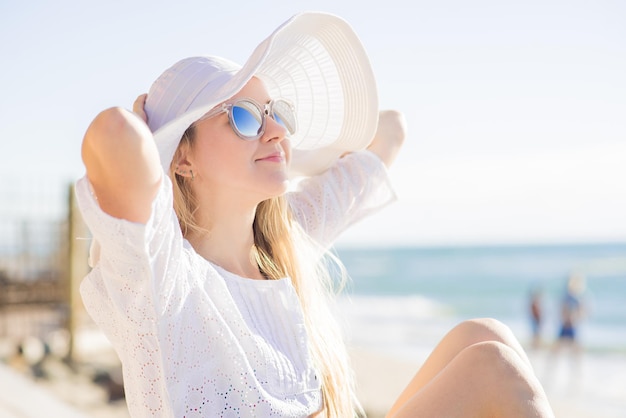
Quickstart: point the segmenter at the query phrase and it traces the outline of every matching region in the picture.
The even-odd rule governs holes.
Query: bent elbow
[[[111,107],[99,113],[89,126],[84,136],[81,151],[82,158],[88,173],[101,168],[110,168],[118,165],[130,158],[140,158],[144,146],[152,137],[147,125],[138,117],[131,112],[121,107]]]
[[[81,153],[83,161],[87,169],[107,154],[106,149],[114,146],[115,139],[120,137],[124,129],[123,125],[127,122],[124,116],[124,109],[117,107],[112,107],[101,112],[96,116],[88,127],[83,138]]]

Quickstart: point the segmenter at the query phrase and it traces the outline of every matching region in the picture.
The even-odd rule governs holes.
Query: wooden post
[[[67,326],[69,333],[69,348],[67,357],[67,361],[71,363],[75,358],[75,338],[79,319],[84,316],[84,309],[80,298],[79,291],[80,282],[89,271],[88,262],[87,264],[90,239],[90,233],[83,220],[77,205],[73,183],[69,188],[68,235],[69,258],[68,263],[69,268],[68,277],[69,282],[67,288],[68,313]]]

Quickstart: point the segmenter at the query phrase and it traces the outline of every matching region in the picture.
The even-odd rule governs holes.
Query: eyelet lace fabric
[[[92,270],[81,284],[81,294],[86,310],[107,336],[121,360],[128,407],[132,417],[306,417],[318,411],[322,405],[320,381],[313,366],[301,306],[290,279],[263,281],[242,278],[215,266],[198,255],[182,236],[172,205],[171,181],[164,175],[160,189],[153,203],[151,219],[144,225],[111,217],[100,209],[86,177],[77,181],[76,192],[80,209],[96,244],[91,254]],[[384,167],[374,154],[364,151],[344,158],[324,174],[302,182],[298,190],[289,195],[292,210],[304,229],[323,244],[328,245],[348,226],[395,199]]]

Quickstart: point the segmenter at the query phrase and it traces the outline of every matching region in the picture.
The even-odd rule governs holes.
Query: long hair
[[[312,359],[321,377],[325,413],[327,418],[340,418],[353,417],[356,413],[364,414],[355,395],[353,374],[340,328],[329,307],[333,297],[345,282],[346,274],[341,262],[330,252],[317,245],[294,220],[285,196],[279,196],[261,202],[257,207],[253,225],[254,243],[253,254],[262,273],[269,279],[274,280],[289,277],[301,302],[310,343]],[[169,174],[173,181],[174,207],[184,237],[193,232],[207,232],[195,220],[197,201],[187,178],[175,173],[176,166],[172,164]],[[185,148],[193,145],[195,132],[193,125],[184,133],[173,160],[176,161]],[[340,286],[333,286],[334,282],[339,282]]]

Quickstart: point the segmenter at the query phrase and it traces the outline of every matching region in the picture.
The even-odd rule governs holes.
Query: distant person
[[[561,298],[559,300],[559,325],[556,339],[550,351],[549,359],[546,364],[546,375],[543,380],[544,384],[549,386],[555,377],[555,369],[558,362],[558,358],[565,349],[570,355],[570,370],[572,374],[569,379],[570,385],[575,385],[581,380],[576,378],[580,371],[582,348],[579,338],[579,327],[584,315],[584,307],[583,296],[586,286],[586,281],[583,275],[576,273],[572,273],[566,280],[565,288]]]
[[[583,275],[576,273],[572,273],[567,280],[564,293],[560,303],[560,326],[556,344],[557,350],[567,346],[576,351],[580,351],[581,348],[578,335],[580,323],[584,316],[583,294],[586,288],[586,281]]]
[[[324,13],[302,13],[284,23],[257,48],[243,67],[214,56],[186,58],[171,67],[135,102],[134,113],[121,108],[110,108],[98,114],[84,136],[82,157],[87,171],[76,187],[80,209],[95,238],[91,253],[93,268],[80,287],[86,308],[114,345],[122,363],[126,399],[132,417],[204,417],[351,418],[358,409],[347,352],[327,303],[328,262],[320,256],[347,227],[388,203],[394,197],[386,167],[392,163],[405,137],[403,115],[395,111],[379,112],[373,72],[358,37],[344,20]],[[388,418],[471,416],[554,417],[546,397],[521,346],[506,326],[494,320],[482,319],[463,322],[446,335],[396,401]],[[243,37],[247,29],[233,21],[233,30]],[[293,176],[304,177],[293,190],[289,185]]]
[[[536,349],[541,347],[542,341],[541,332],[542,334],[543,318],[542,291],[538,288],[531,290],[529,312],[531,325],[532,337],[532,348]]]

